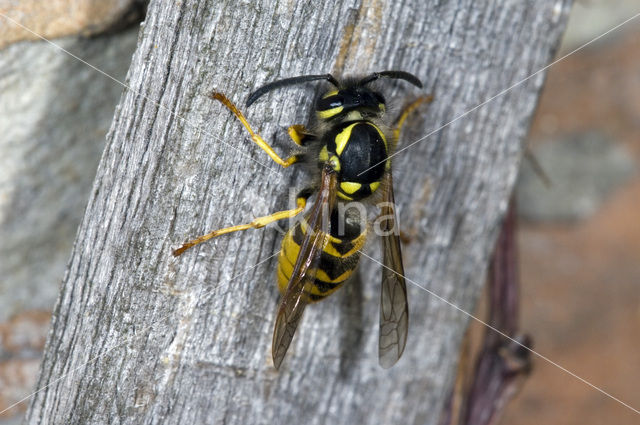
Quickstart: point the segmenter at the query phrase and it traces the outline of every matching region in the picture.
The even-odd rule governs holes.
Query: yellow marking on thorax
[[[331,164],[332,162],[332,169],[337,172],[339,172],[341,169],[340,161],[338,157],[335,155],[333,155],[330,159]]]
[[[352,182],[342,182],[340,185],[341,190],[346,193],[348,194],[352,194],[358,191],[362,186],[360,183]]]
[[[336,149],[336,154],[341,155],[349,139],[350,139],[353,128],[360,123],[353,123],[345,128],[335,137]]]
[[[371,183],[369,186],[372,193],[376,191],[379,187],[380,186],[380,182],[379,181],[377,182]]]
[[[321,150],[319,154],[319,160],[323,162],[326,162],[328,159],[328,152],[326,144]]]
[[[379,134],[384,143],[385,147],[385,149],[388,153],[388,145],[386,137],[379,127],[374,124],[370,122],[368,122],[368,124],[375,128]]]

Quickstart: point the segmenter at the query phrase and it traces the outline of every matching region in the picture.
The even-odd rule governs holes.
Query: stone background
[[[530,136],[532,149],[554,182],[547,190],[537,178],[532,182],[528,165],[523,166],[518,196],[522,218],[519,236],[522,284],[522,329],[534,337],[534,349],[637,409],[640,405],[640,366],[640,204],[640,72],[640,17],[551,68]],[[518,397],[508,408],[503,424],[546,424],[563,425],[630,424],[640,423],[637,414],[540,359],[534,358],[534,370]],[[561,55],[639,12],[640,4],[635,1],[616,2],[615,9],[606,0],[575,4]]]

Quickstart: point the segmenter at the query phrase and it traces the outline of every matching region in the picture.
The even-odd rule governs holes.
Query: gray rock
[[[534,221],[572,221],[586,218],[593,214],[611,194],[617,188],[624,183],[635,173],[636,165],[628,152],[622,147],[599,132],[589,132],[569,136],[556,142],[546,143],[535,148],[533,153],[551,181],[551,187],[546,187],[541,178],[534,172],[531,162],[524,160],[517,188],[517,197],[520,217]]]
[[[616,0],[614,8],[609,0],[585,0],[575,2],[571,11],[566,31],[563,37],[561,48],[561,54],[567,53],[594,39],[629,19],[639,12],[637,0]],[[600,41],[605,43],[620,34],[617,30],[609,37],[605,37]],[[623,29],[634,24],[631,20]]]
[[[46,42],[20,42],[0,52],[0,136],[0,233],[2,237],[0,254],[0,322],[19,311],[34,309],[52,310],[77,228],[83,213],[114,110],[123,87]],[[124,79],[137,41],[137,29],[115,35],[90,39],[68,38],[53,41],[84,60],[118,79]]]

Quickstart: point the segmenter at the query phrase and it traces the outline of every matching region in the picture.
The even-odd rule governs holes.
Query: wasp
[[[383,262],[380,307],[379,364],[388,369],[401,357],[406,343],[408,327],[408,303],[399,236],[396,221],[390,157],[396,146],[402,126],[410,112],[421,103],[432,100],[430,96],[421,97],[406,108],[391,127],[385,123],[386,101],[382,94],[371,86],[374,81],[382,79],[400,79],[420,88],[422,84],[416,76],[404,71],[377,72],[360,79],[346,79],[340,82],[330,74],[301,76],[279,80],[263,86],[249,96],[246,106],[250,106],[265,94],[283,87],[314,81],[325,81],[334,86],[315,101],[315,116],[309,129],[302,125],[293,125],[288,128],[290,139],[305,151],[283,159],[252,128],[245,117],[224,94],[215,91],[211,96],[231,111],[248,131],[253,141],[277,163],[285,168],[300,161],[310,163],[315,171],[314,182],[296,195],[296,208],[257,218],[250,223],[216,230],[185,243],[172,254],[177,257],[189,248],[220,235],[265,226],[278,220],[293,218],[306,211],[307,201],[315,194],[315,200],[309,210],[283,237],[276,274],[279,289],[282,295],[275,322],[272,345],[273,362],[276,369],[280,367],[307,305],[322,300],[340,288],[356,270],[369,228],[366,218],[346,213],[340,204],[368,200],[381,195],[380,224],[383,252]]]

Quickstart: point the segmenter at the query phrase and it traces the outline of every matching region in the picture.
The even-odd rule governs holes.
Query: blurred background
[[[550,68],[545,86],[531,130],[529,146],[552,181],[552,186],[547,189],[525,160],[517,190],[520,217],[519,242],[521,269],[521,329],[532,335],[535,350],[637,409],[640,404],[640,211],[640,22],[638,18]],[[638,415],[548,363],[534,357],[534,369],[517,398],[509,406],[502,424],[640,424]],[[640,1],[593,1],[576,2],[573,8],[559,57],[569,52],[640,12]]]
[[[638,409],[640,405],[640,332],[640,170],[640,17],[550,68],[545,88],[531,130],[529,145],[553,183],[548,189],[525,160],[517,190],[520,220],[519,239],[522,283],[522,329],[534,337],[534,349]],[[123,87],[43,42],[24,42],[25,32],[0,16],[0,89],[4,96],[0,106],[0,210],[0,370],[0,411],[28,395],[34,387],[53,305],[104,144],[105,136]],[[61,6],[53,1],[46,11],[35,1],[23,1],[18,7],[34,20],[23,23],[120,80],[124,79],[137,39],[137,23],[143,12],[142,2],[105,1],[101,3],[72,0]],[[534,370],[518,396],[507,408],[502,424],[631,424],[640,422],[633,412],[544,361],[534,358]],[[576,2],[558,58],[640,12],[638,0],[617,0],[614,7],[604,0]],[[19,424],[27,403],[0,414],[0,425]],[[33,176],[28,180],[15,178],[20,175]]]

